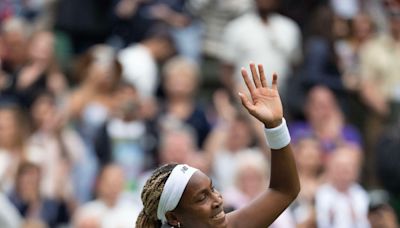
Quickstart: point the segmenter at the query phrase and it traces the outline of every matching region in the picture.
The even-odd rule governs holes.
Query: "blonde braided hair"
[[[177,164],[167,164],[158,168],[153,172],[151,177],[147,180],[145,185],[142,190],[141,197],[143,205],[143,208],[138,217],[136,223],[136,228],[160,228],[162,224],[160,220],[158,220],[157,215],[157,210],[159,202],[165,183],[173,170]]]

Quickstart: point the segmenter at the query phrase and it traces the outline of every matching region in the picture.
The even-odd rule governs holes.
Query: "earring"
[[[181,226],[179,221],[178,224],[178,228],[182,227]]]

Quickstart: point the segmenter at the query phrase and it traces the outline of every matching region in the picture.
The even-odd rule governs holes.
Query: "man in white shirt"
[[[141,97],[146,98],[153,97],[159,84],[158,71],[158,63],[166,59],[173,54],[174,50],[173,41],[167,30],[162,27],[155,26],[149,33],[145,39],[141,42],[130,46],[120,51],[118,58],[123,67],[123,78],[128,82],[134,85],[138,90]]]
[[[367,216],[369,203],[369,198],[366,191],[356,181],[358,177],[361,159],[361,153],[358,149],[351,147],[345,147],[343,148],[339,148],[334,151],[329,159],[327,169],[327,174],[328,182],[320,187],[317,191],[315,199],[316,203],[315,209],[316,209],[317,226],[321,228],[370,228]]]
[[[290,73],[293,65],[297,64],[301,58],[301,33],[297,24],[290,19],[275,12],[279,0],[255,0],[256,9],[236,19],[229,23],[223,35],[223,39],[225,47],[221,55],[221,59],[223,63],[223,82],[229,88],[235,89],[236,86],[243,84],[240,75],[240,67],[247,65],[251,61],[257,62],[266,66],[267,75],[272,75],[272,73],[278,73],[280,82],[280,90],[284,88],[286,78]]]

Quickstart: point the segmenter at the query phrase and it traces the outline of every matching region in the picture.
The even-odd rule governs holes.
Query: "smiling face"
[[[223,228],[227,227],[227,222],[225,214],[223,210],[223,199],[219,192],[215,190],[209,177],[198,170],[191,178],[188,184],[176,209],[172,212],[175,216],[177,221],[179,221],[182,227],[201,228],[211,227],[216,228]]]

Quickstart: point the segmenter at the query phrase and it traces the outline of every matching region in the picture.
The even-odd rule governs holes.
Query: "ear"
[[[176,213],[175,213],[171,211],[167,211],[165,215],[169,225],[173,226],[174,227],[178,227],[179,222],[180,223],[177,217]]]

